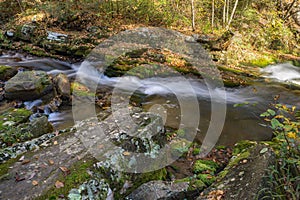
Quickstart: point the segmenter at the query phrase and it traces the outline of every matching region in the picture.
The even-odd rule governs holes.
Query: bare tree
[[[229,29],[231,23],[233,19],[233,17],[235,13],[239,0],[236,0],[232,11],[231,14],[230,18],[227,25],[226,29]]]
[[[192,18],[192,30],[195,31],[195,11],[194,4],[194,0],[191,0],[191,4]]]
[[[214,28],[214,24],[215,10],[215,2],[216,1],[212,0],[212,13],[211,24],[212,30]]]

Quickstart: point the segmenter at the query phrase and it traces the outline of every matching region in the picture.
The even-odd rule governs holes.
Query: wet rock
[[[228,165],[223,172],[227,171],[225,177],[214,184],[203,192],[202,195],[196,200],[202,200],[210,198],[214,195],[221,195],[223,199],[227,200],[254,199],[261,199],[262,197],[266,198],[264,193],[264,189],[269,189],[267,182],[266,176],[268,167],[275,163],[275,155],[273,151],[268,146],[262,145],[255,145],[254,147],[250,147],[250,150],[239,154],[233,157]]]
[[[63,98],[61,99],[66,99],[66,100],[70,99],[70,95],[71,87],[68,77],[64,74],[61,73],[57,75],[54,79],[54,83],[57,90],[58,95],[59,95]]]
[[[17,69],[9,66],[0,66],[0,80],[2,81],[6,81],[12,77],[18,72]]]
[[[164,200],[171,199],[183,199],[187,197],[187,194],[189,186],[189,182],[181,182],[175,183],[177,182],[156,181],[153,181],[146,183],[141,186],[134,191],[129,195],[126,198],[126,200],[156,200],[160,199],[161,200],[166,199]]]
[[[28,101],[37,99],[43,97],[47,99],[52,97],[53,99],[53,87],[52,82],[46,72],[40,71],[23,71],[25,72],[20,72],[17,74],[12,78],[6,82],[5,87],[5,96],[7,99],[20,100]]]

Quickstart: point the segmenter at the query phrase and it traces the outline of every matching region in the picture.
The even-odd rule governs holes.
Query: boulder
[[[42,116],[34,119],[29,123],[28,127],[28,131],[32,134],[32,138],[35,138],[45,134],[53,131],[53,127],[51,123],[48,122],[48,120],[46,116]]]
[[[53,97],[53,87],[52,82],[46,72],[40,71],[26,71],[24,72],[20,72],[14,76],[14,77],[7,81],[4,88],[5,90],[5,97],[8,99],[18,100],[29,101],[44,97],[46,98],[45,95],[49,94],[50,99],[51,98]]]
[[[267,146],[263,145],[255,145],[248,150],[240,153],[236,156],[233,156],[230,162],[223,172],[224,178],[221,179],[202,192],[200,197],[197,198],[197,200],[215,199],[229,200],[252,199],[263,199],[261,198],[268,199],[264,191],[271,189],[267,182],[267,171],[269,167],[275,163],[275,154],[271,148]]]
[[[12,77],[18,72],[17,69],[9,66],[0,66],[0,80],[2,81],[6,81]]]
[[[54,79],[54,83],[57,90],[58,95],[59,95],[64,99],[70,99],[70,95],[71,87],[68,77],[65,74],[61,73],[57,75],[56,76]]]
[[[189,182],[181,182],[175,183],[177,182],[157,181],[151,181],[142,185],[125,198],[127,200],[153,200],[180,199],[185,199],[186,197],[186,193],[188,190],[189,186]]]

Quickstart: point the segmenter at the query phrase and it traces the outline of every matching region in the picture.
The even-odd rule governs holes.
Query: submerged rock
[[[40,98],[45,97],[48,93],[50,97],[53,97],[53,87],[52,82],[46,72],[40,71],[26,71],[24,72],[20,72],[14,76],[14,77],[7,81],[4,88],[5,88],[5,96],[7,99],[20,100],[28,101],[33,100]]]

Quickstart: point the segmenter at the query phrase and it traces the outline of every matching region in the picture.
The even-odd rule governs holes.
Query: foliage
[[[299,199],[300,197],[300,154],[300,123],[295,116],[296,106],[288,106],[281,104],[276,103],[272,105],[275,109],[269,109],[265,112],[260,115],[265,118],[265,120],[269,122],[275,136],[274,141],[277,141],[273,145],[276,150],[278,161],[275,166],[270,167],[270,173],[269,178],[271,187],[273,191],[269,191],[270,195],[274,197],[275,196],[280,198],[278,199]]]

